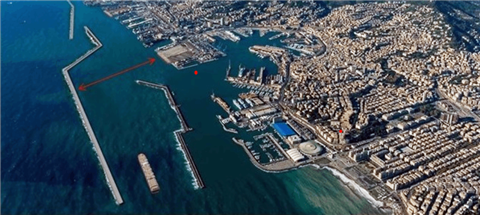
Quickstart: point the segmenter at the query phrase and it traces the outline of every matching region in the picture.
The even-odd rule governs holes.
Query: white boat
[[[247,107],[244,101],[242,100],[244,99],[239,98],[238,101],[243,108],[246,108]]]
[[[242,107],[237,100],[233,100],[233,104],[240,110],[244,109]]]

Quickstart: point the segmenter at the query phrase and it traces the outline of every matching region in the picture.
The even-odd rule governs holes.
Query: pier
[[[217,119],[218,118],[220,124],[221,124],[223,129],[228,132],[238,134],[238,131],[232,128],[227,128],[225,125],[224,120],[228,120],[226,121],[230,122],[230,119],[229,118],[223,119],[222,118],[220,115],[217,115]]]
[[[148,82],[140,80],[136,80],[136,83],[140,85],[146,86],[151,88],[163,90],[168,100],[170,105],[176,112],[177,116],[181,123],[181,129],[174,132],[174,134],[178,141],[184,154],[188,164],[192,172],[195,182],[200,189],[203,189],[205,186],[197,168],[192,157],[184,140],[182,134],[194,129],[189,128],[180,110],[178,105],[176,105],[174,98],[168,86]]]
[[[74,5],[70,2],[72,1],[68,0],[67,1],[71,7],[70,12],[70,20],[69,35],[69,39],[72,40],[74,36],[74,22],[75,10]]]
[[[159,89],[164,91],[167,98],[171,107],[173,108],[177,115],[181,123],[181,125],[183,132],[185,132],[193,130],[192,128],[189,128],[180,110],[178,105],[176,105],[176,103],[172,94],[168,86],[164,85],[156,84],[139,80],[135,80],[137,84],[149,87],[156,89]]]
[[[87,35],[90,39],[96,46],[88,51],[83,55],[70,64],[64,68],[62,70],[65,80],[73,96],[74,102],[88,136],[93,145],[98,158],[105,175],[107,183],[111,191],[117,205],[123,204],[123,200],[119,191],[117,187],[114,179],[111,173],[102,151],[97,140],[86,113],[83,107],[80,99],[77,93],[74,85],[69,74],[69,70],[88,57],[100,48],[102,47],[102,45],[92,32],[85,25],[85,31]]]

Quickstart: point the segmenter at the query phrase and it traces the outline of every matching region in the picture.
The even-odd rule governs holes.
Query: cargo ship
[[[149,187],[151,193],[154,194],[158,193],[160,190],[160,188],[157,181],[152,169],[151,168],[147,158],[143,153],[139,153],[141,154],[138,154],[138,160],[143,172],[147,183]]]

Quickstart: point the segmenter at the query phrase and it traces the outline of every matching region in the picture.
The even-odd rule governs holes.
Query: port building
[[[313,156],[320,154],[325,150],[314,140],[310,140],[299,144],[299,148],[302,153]]]
[[[279,123],[274,123],[273,126],[274,128],[280,136],[285,137],[289,136],[294,135],[296,134],[290,126],[284,122],[277,122]]]
[[[286,152],[291,159],[295,162],[297,162],[305,159],[305,156],[299,152],[299,150],[295,148],[291,149],[290,149],[286,151]]]

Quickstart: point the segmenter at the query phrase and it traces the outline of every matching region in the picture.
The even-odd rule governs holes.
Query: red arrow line
[[[117,76],[125,73],[140,67],[145,65],[148,64],[152,65],[155,61],[155,59],[153,58],[149,58],[148,60],[144,62],[128,68],[119,72],[113,74],[88,84],[81,84],[78,89],[81,91],[86,91],[86,88],[110,79]]]

